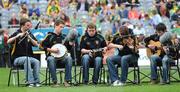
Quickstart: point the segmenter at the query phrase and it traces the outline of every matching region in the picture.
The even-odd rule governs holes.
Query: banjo
[[[70,56],[70,52],[69,54],[68,51],[65,45],[64,44],[67,39],[69,39],[69,37],[73,34],[68,33],[68,34],[62,42],[62,44],[60,43],[54,44],[51,48],[51,49],[55,49],[55,48],[59,50],[59,53],[51,53],[51,55],[57,59],[62,59],[66,56]]]
[[[66,56],[70,55],[70,53],[68,53],[67,48],[66,49],[65,45],[59,43],[54,45],[50,48],[54,49],[52,48],[57,48],[59,51],[59,53],[51,53],[51,55],[57,59],[63,59],[65,55]]]

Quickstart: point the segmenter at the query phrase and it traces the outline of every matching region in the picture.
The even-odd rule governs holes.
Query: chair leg
[[[19,76],[19,69],[17,67],[17,78],[18,86],[20,86],[19,79],[20,81]]]
[[[170,84],[171,78],[171,66],[169,66],[167,73],[168,71],[168,80]]]
[[[134,65],[134,70],[133,69],[134,75],[134,81],[133,81],[135,85],[136,81],[136,70],[135,69],[136,69]]]
[[[8,82],[8,87],[10,85],[11,75],[13,69],[10,69]]]
[[[102,81],[102,67],[100,70],[100,75],[99,76],[100,82],[99,82],[101,85]]]
[[[45,85],[47,85],[48,77],[48,68],[46,68],[46,76],[45,81]]]
[[[105,85],[105,68],[103,68],[103,82]]]
[[[140,74],[139,65],[137,69],[138,80],[138,84],[140,84]]]
[[[180,70],[178,65],[177,64],[177,68],[179,79],[180,77]]]
[[[64,72],[60,71],[59,74],[60,72],[60,84],[62,84],[62,73]]]
[[[50,77],[51,79],[49,68],[48,70],[48,81],[49,79],[48,85],[50,85]]]
[[[107,72],[107,83],[110,84],[110,81],[109,72]]]
[[[79,83],[81,83],[81,79],[82,73],[82,67],[80,67],[79,79]]]
[[[163,78],[163,76],[161,66],[159,66],[160,74],[162,80]]]

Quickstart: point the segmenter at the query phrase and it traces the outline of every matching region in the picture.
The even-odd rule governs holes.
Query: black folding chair
[[[105,68],[102,63],[100,70],[99,79],[99,81],[100,85],[101,83],[105,84]],[[82,77],[81,79],[83,71],[83,66],[80,66],[79,79],[79,83],[82,83],[83,81]],[[89,69],[93,69],[94,71],[94,63],[90,62],[89,67]],[[93,74],[89,72],[89,75],[93,76]],[[90,81],[92,81],[91,79]]]
[[[56,74],[59,74],[60,80],[60,84],[64,83],[63,82],[63,74],[65,74],[65,64],[62,64],[61,61],[57,61],[56,66]],[[46,84],[50,85],[51,83],[51,78],[49,69],[47,66],[46,71],[45,77],[46,75],[45,81],[45,85],[48,85]],[[48,82],[47,83],[47,81],[48,81]]]

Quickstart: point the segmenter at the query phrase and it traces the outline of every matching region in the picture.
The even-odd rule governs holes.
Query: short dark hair
[[[90,29],[94,29],[95,28],[96,30],[96,25],[94,23],[90,23],[87,25],[87,29],[90,28]]]
[[[125,36],[130,35],[129,30],[127,26],[121,26],[119,29],[120,34],[121,36]]]
[[[54,26],[59,26],[57,25],[63,24],[64,26],[65,22],[63,21],[64,20],[59,19],[55,20]]]
[[[166,29],[166,25],[163,23],[159,23],[156,27],[156,31],[158,32],[163,31],[161,32],[166,32],[167,30]]]
[[[24,25],[26,24],[24,23],[31,22],[29,19],[25,18],[21,18],[20,21],[20,27]]]

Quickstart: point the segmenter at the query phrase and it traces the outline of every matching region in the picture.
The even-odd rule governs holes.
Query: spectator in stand
[[[48,4],[47,10],[46,14],[49,16],[53,17],[54,19],[60,12],[60,8],[59,4],[57,0],[50,0]]]
[[[73,27],[82,25],[80,23],[80,19],[78,18],[76,13],[73,13],[73,15],[74,16],[70,17],[71,26]]]
[[[40,10],[37,6],[36,8],[36,4],[34,3],[33,3],[31,8],[29,10],[29,16],[31,20],[33,20],[38,21],[40,16]]]
[[[38,17],[40,17],[40,10],[38,7],[37,8],[35,3],[33,3],[31,8],[29,10],[29,16],[32,16],[34,12]]]
[[[154,28],[156,28],[154,27],[160,23],[162,23],[162,18],[161,17],[157,12],[157,10],[153,10],[152,13],[152,17]]]
[[[76,0],[70,0],[69,3],[69,8],[74,9],[78,8],[77,7],[78,1]]]
[[[12,6],[14,2],[14,0],[1,0],[0,2],[0,6],[5,9],[10,9]]]
[[[129,3],[133,5],[135,5],[139,4],[139,0],[127,0],[128,2]]]
[[[121,8],[118,13],[119,13],[120,18],[128,18],[128,13],[129,11],[127,9],[125,4],[124,3],[120,5],[120,9]]]
[[[10,61],[9,58],[9,48],[7,42],[8,38],[9,38],[8,34],[8,30],[4,29],[3,28],[0,32],[0,40],[1,38],[0,47],[0,67],[7,67],[5,66],[10,67],[11,65],[12,64],[8,61]]]
[[[30,2],[30,0],[18,0],[18,4],[27,4],[27,6]]]
[[[127,2],[127,0],[116,0],[117,4],[120,5],[123,3]]]
[[[176,20],[180,19],[180,7],[171,17],[172,22],[173,21],[177,21]]]
[[[139,19],[139,14],[135,6],[131,6],[131,9],[128,13],[128,17],[130,20],[133,19]]]
[[[178,10],[179,6],[177,2],[174,2],[172,8],[169,9],[170,5],[169,8],[167,5],[167,9],[171,10],[170,11],[170,16],[171,16]]]
[[[167,0],[166,6],[168,10],[172,9],[174,5],[175,1],[173,0]]]
[[[64,21],[66,26],[70,27],[71,26],[70,21],[70,19],[64,12],[63,10],[60,15],[60,19]]]
[[[145,30],[146,28],[144,36],[145,35],[147,35],[145,36],[150,35],[155,33],[155,30],[153,26],[153,21],[148,14],[145,14],[144,17],[145,18],[141,20],[141,22],[142,26]]]
[[[69,4],[69,0],[59,0],[59,3],[60,7],[67,7]]]
[[[14,13],[13,12],[11,18],[8,22],[8,24],[12,26],[9,28],[13,28],[17,27],[18,23],[19,25],[19,20],[17,18],[16,14]]]
[[[172,30],[171,31],[172,33],[176,33],[178,38],[180,38],[180,17],[174,24]]]
[[[120,21],[116,20],[114,22],[113,20],[112,30],[112,34],[113,34],[117,33],[120,26]]]
[[[39,19],[39,17],[37,16],[35,12],[34,13],[33,11],[32,16],[30,16],[30,18],[33,22],[33,20],[38,21]]]
[[[20,9],[20,13],[19,14],[20,18],[29,18],[28,13],[29,12],[26,4],[21,4]]]
[[[160,5],[159,11],[161,16],[165,16],[169,18],[170,18],[170,14],[168,9],[166,8],[166,4],[161,4],[163,5]]]
[[[87,1],[88,0],[79,0],[77,7],[77,11],[87,11],[88,13],[90,5],[89,4]]]

